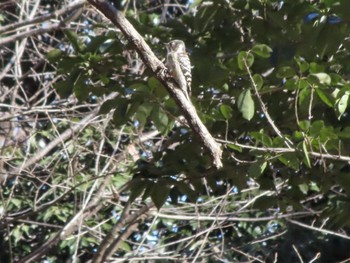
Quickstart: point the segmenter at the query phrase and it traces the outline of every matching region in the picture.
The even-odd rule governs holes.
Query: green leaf
[[[170,193],[170,189],[168,186],[161,182],[157,182],[159,183],[155,184],[153,190],[151,194],[151,198],[158,210],[162,207]]]
[[[305,183],[303,184],[301,184],[298,186],[301,192],[306,195],[307,194],[309,190],[309,186]]]
[[[262,132],[264,131],[259,131],[261,132],[251,132],[250,134],[253,138],[259,142],[261,142],[264,146],[271,147],[273,146],[273,142],[272,139],[266,134]]]
[[[221,89],[226,92],[228,92],[230,88],[230,86],[226,83],[224,84],[223,84]]]
[[[301,110],[305,110],[309,108],[310,99],[311,93],[311,89],[307,88],[305,88],[300,90],[298,99],[298,103],[301,108]]]
[[[316,88],[315,90],[317,95],[318,95],[318,96],[327,106],[332,107],[333,107],[335,102],[333,97],[329,94],[325,92],[321,89],[320,88]]]
[[[298,158],[296,153],[287,153],[282,155],[278,158],[283,164],[284,164],[289,167],[295,170],[298,170],[300,166],[300,162]]]
[[[145,201],[153,192],[155,185],[156,184],[152,181],[147,181],[147,183],[144,193],[142,197],[142,200]]]
[[[220,106],[220,111],[223,116],[226,120],[230,119],[232,116],[232,108],[230,106],[223,104],[221,105]]]
[[[229,148],[239,152],[242,152],[242,148],[241,147],[234,144],[229,143],[228,145],[227,143],[227,147],[229,147]]]
[[[323,128],[322,128],[320,132],[320,137],[321,141],[325,142],[329,140],[336,139],[338,139],[338,137],[334,130],[333,126],[327,126]],[[330,147],[330,143],[328,143],[328,147]]]
[[[338,118],[339,120],[340,118],[344,113],[347,108],[348,104],[349,96],[350,93],[349,92],[345,92],[337,101],[337,109],[339,113]]]
[[[159,81],[159,80],[154,77],[150,77],[147,82],[148,86],[152,89],[156,89],[157,87],[161,87],[162,85]]]
[[[320,133],[320,132],[324,127],[324,122],[321,120],[313,122],[310,128],[310,135],[313,137],[318,137]]]
[[[262,211],[275,206],[277,201],[276,197],[272,196],[260,196],[253,204],[253,208],[258,209]]]
[[[263,79],[261,75],[259,74],[255,74],[253,77],[253,79],[257,89],[260,90],[263,86]]]
[[[115,99],[109,99],[111,100],[106,100],[101,106],[99,110],[99,114],[106,114],[110,112],[110,111],[116,107],[117,100]]]
[[[52,63],[54,63],[58,61],[62,58],[63,52],[61,50],[57,49],[54,49],[50,51],[47,55],[48,60]]]
[[[254,56],[252,54],[245,51],[241,51],[238,55],[238,65],[239,69],[244,70],[245,70],[247,66],[248,68],[252,66],[254,62]]]
[[[267,162],[256,162],[249,166],[248,171],[248,175],[253,178],[257,178],[258,177],[263,173],[267,166]]]
[[[129,103],[127,100],[123,99],[117,99],[116,102],[116,108],[113,114],[113,119],[116,126],[120,126],[124,124],[128,121],[129,117],[127,114]]]
[[[329,73],[329,74],[331,78],[331,85],[341,85],[345,82],[344,81],[343,77],[338,74],[334,73]]]
[[[252,49],[252,51],[256,54],[261,57],[266,58],[270,57],[271,54],[273,50],[268,46],[264,44],[259,44],[255,45]]]
[[[304,133],[299,131],[295,131],[293,137],[296,141],[300,141],[304,139]]]
[[[305,89],[310,87],[310,83],[306,80],[304,79],[299,79],[298,84],[298,88],[301,89]]]
[[[320,192],[320,188],[318,184],[312,181],[311,181],[309,185],[310,190],[313,191]]]
[[[307,132],[309,130],[310,126],[310,121],[306,120],[302,120],[304,121],[300,121],[299,124],[299,128],[303,131]]]
[[[300,79],[296,76],[293,77],[288,79],[287,79],[284,85],[284,88],[290,90],[296,90],[300,88]]]
[[[143,99],[149,96],[151,90],[150,90],[149,86],[141,82],[137,82],[129,86],[129,88],[135,91],[135,94],[134,92],[133,97],[141,96],[142,98]]]
[[[152,111],[151,116],[151,118],[157,128],[162,134],[166,134],[168,130],[169,119],[167,115],[159,106],[155,106]]]
[[[323,0],[322,3],[328,7],[326,8],[330,7],[335,4],[339,4],[340,3],[339,0]]]
[[[104,35],[97,35],[99,36],[92,37],[90,36],[91,41],[88,44],[86,48],[86,52],[96,52],[100,49],[104,42],[106,42],[108,39],[108,37]]]
[[[69,97],[72,94],[74,85],[70,79],[65,80],[59,81],[54,84],[54,87],[59,95],[64,99]]]
[[[185,195],[191,200],[189,201],[195,202],[197,199],[197,194],[189,185],[189,184],[182,181],[181,181],[176,184],[180,192]]]
[[[311,164],[307,148],[306,142],[304,140],[302,144],[303,148],[303,152],[305,157],[305,159],[304,159],[306,164],[308,168],[311,168]]]
[[[313,74],[317,73],[326,71],[325,70],[325,67],[322,65],[320,65],[314,62],[311,62],[310,65],[310,73],[315,73]]]
[[[159,98],[163,98],[167,96],[168,94],[168,93],[165,88],[159,80],[153,77],[150,77],[148,80],[148,85],[151,89],[156,95]]]
[[[339,138],[346,139],[350,139],[350,127],[347,127],[343,129],[338,133]]]
[[[82,45],[80,41],[79,42],[79,37],[74,31],[70,30],[64,30],[64,33],[72,45],[74,50],[77,52],[80,52],[83,46]]]
[[[253,118],[255,111],[255,106],[254,101],[252,98],[251,93],[249,89],[245,90],[239,95],[237,102],[238,109],[242,114],[244,119],[245,118],[246,120],[250,120]]]
[[[197,32],[203,32],[207,31],[208,28],[211,28],[211,25],[214,23],[215,19],[214,19],[218,11],[218,10],[217,6],[213,5],[209,6],[202,8],[201,7],[195,17],[194,23],[194,27]]]
[[[295,57],[295,61],[297,62],[299,69],[300,72],[302,73],[306,72],[309,68],[309,66],[310,68],[309,63],[306,62],[303,58],[299,57]]]
[[[131,192],[129,197],[129,201],[132,202],[138,197],[142,194],[145,189],[147,185],[147,183],[145,180],[136,178],[138,179],[136,179],[132,180],[130,184],[130,188]]]
[[[281,78],[290,78],[296,75],[296,74],[295,70],[292,67],[286,66],[279,68],[277,73],[276,76],[276,77]]]
[[[87,78],[86,74],[83,73],[79,75],[79,76],[75,81],[73,90],[76,97],[77,97],[79,101],[83,101],[86,100],[89,94],[89,91],[88,86],[86,83]]]
[[[127,252],[131,252],[132,250],[131,246],[128,244],[128,242],[123,241],[119,243],[118,248],[119,249],[120,249]]]
[[[10,201],[11,205],[12,204],[17,208],[21,207],[22,203],[23,202],[19,199],[15,198],[11,198]]]
[[[145,125],[147,120],[151,113],[155,105],[147,102],[142,104],[138,107],[138,108],[136,112],[136,117],[135,117],[141,124]]]
[[[57,73],[60,74],[69,74],[73,79],[73,75],[77,76],[78,75],[79,75],[81,71],[80,66],[84,61],[82,57],[78,57],[71,55],[73,56],[67,57],[65,57],[60,60],[57,67]]]
[[[14,245],[17,245],[18,241],[20,241],[22,238],[22,231],[21,231],[19,226],[16,227],[12,230],[11,235],[14,239]]]

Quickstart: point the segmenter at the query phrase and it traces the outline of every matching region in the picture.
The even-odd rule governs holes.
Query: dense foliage
[[[19,3],[10,0],[0,4],[0,227],[0,261],[86,262],[103,254],[112,262],[130,261],[157,262],[178,261],[205,262],[343,262],[350,257],[350,201],[350,113],[348,108],[350,92],[349,74],[350,66],[349,24],[350,2],[345,0],[310,0],[276,1],[271,0],[159,1],[111,1],[127,18],[144,38],[159,58],[166,57],[164,44],[172,39],[181,39],[186,43],[193,67],[193,92],[191,100],[203,122],[223,149],[223,168],[217,170],[198,139],[183,118],[178,106],[150,70],[145,67],[138,54],[119,30],[87,3],[43,0],[26,0]]]

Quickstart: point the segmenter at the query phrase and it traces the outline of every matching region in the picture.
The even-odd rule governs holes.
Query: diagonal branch
[[[130,209],[131,203],[128,202],[125,206],[123,212],[119,221],[109,232],[102,242],[98,250],[93,259],[92,263],[105,262],[115,251],[118,247],[123,238],[125,238],[127,234],[131,234],[134,229],[135,223],[137,226],[137,220],[139,219],[153,207],[154,207],[154,203],[152,202],[143,206],[138,210],[130,215]],[[121,233],[123,228],[125,228],[123,233]]]
[[[164,86],[175,101],[182,112],[193,132],[198,136],[206,151],[208,151],[213,161],[213,165],[217,168],[222,167],[221,157],[222,155],[222,151],[219,144],[216,142],[198,116],[195,108],[191,102],[187,100],[183,92],[177,87],[175,83],[170,80],[165,73],[166,72],[164,64],[157,58],[142,37],[124,16],[124,15],[105,0],[88,0],[88,2],[105,15],[114,25],[118,27],[134,48],[138,53],[146,66],[150,69],[157,78]]]
[[[293,143],[289,138],[285,137],[275,124],[270,115],[259,93],[258,89],[248,65],[246,61],[247,60],[244,60],[244,64],[247,71],[253,87],[255,92],[255,94],[258,100],[262,110],[266,118],[273,129],[278,136],[283,139],[286,146],[290,149],[292,149]]]

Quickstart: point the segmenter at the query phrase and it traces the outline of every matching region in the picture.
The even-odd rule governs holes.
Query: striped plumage
[[[191,95],[191,84],[192,80],[191,69],[191,65],[188,54],[187,54],[184,42],[181,40],[173,40],[166,44],[168,53],[167,56],[166,65],[171,74],[179,86],[183,91],[188,100]]]

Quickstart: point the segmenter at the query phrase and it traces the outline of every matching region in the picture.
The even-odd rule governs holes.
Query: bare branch
[[[176,220],[191,221],[214,221],[237,222],[258,222],[274,220],[281,219],[285,219],[298,216],[299,217],[305,217],[310,216],[315,214],[311,212],[298,212],[286,214],[267,216],[253,218],[241,217],[235,217],[230,215],[222,216],[218,216],[212,215],[214,216],[198,215],[182,215],[178,213],[173,215],[160,213],[153,210],[149,211],[152,215],[156,215],[160,218]]]
[[[321,228],[316,227],[302,223],[301,222],[290,219],[286,219],[287,221],[291,223],[302,227],[311,230],[321,232],[321,233],[331,235],[336,236],[341,238],[350,240],[350,236],[342,234],[329,230]]]
[[[244,149],[257,150],[257,151],[274,153],[276,154],[289,153],[296,152],[299,150],[297,149],[290,148],[274,147],[262,147],[247,145],[231,141],[218,139],[216,140],[222,143],[235,145]],[[309,151],[308,153],[310,157],[314,157],[324,159],[336,160],[341,161],[350,162],[350,157],[338,154],[339,155],[324,153],[320,153],[312,151]]]
[[[101,107],[98,107],[87,116],[78,123],[74,125],[69,129],[68,129],[64,132],[58,137],[52,141],[44,148],[39,152],[38,152],[19,167],[14,168],[13,170],[8,173],[7,178],[6,176],[0,177],[0,183],[1,183],[7,180],[7,179],[18,175],[24,170],[36,163],[43,158],[55,147],[59,144],[67,140],[73,136],[76,133],[82,130],[89,122],[91,120],[97,115],[100,108]],[[112,93],[108,96],[107,96],[106,100],[111,99],[117,96],[117,93]]]
[[[129,214],[130,208],[130,202],[125,206],[123,212],[119,221],[110,231],[101,244],[98,251],[93,259],[92,263],[105,262],[105,260],[113,254],[119,243],[123,237],[123,233],[120,233],[122,228],[126,228],[125,227],[133,229],[133,226],[139,218],[151,209],[155,205],[151,202],[149,205],[145,205],[136,212],[132,214]]]
[[[19,28],[31,25],[45,21],[50,20],[48,19],[56,18],[67,13],[75,10],[82,7],[84,5],[85,1],[83,0],[79,0],[67,6],[50,14],[45,15],[32,19],[10,24],[6,26],[1,27],[0,30],[0,34],[5,33],[3,32],[8,32],[15,29],[18,30]]]

